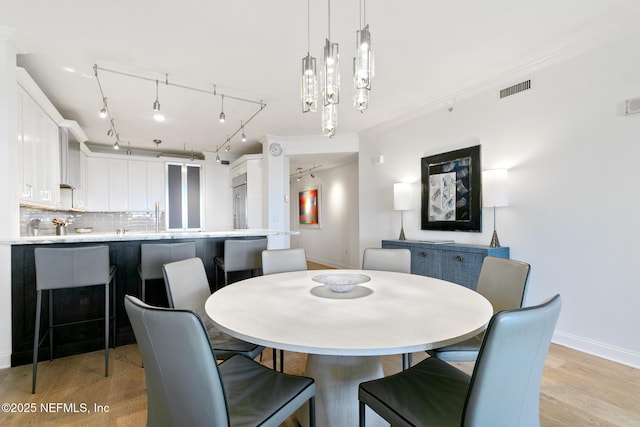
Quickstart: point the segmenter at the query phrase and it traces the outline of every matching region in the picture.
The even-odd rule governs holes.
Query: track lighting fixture
[[[218,154],[216,152],[216,161],[217,163],[221,163],[221,160]]]
[[[114,150],[119,150],[120,146],[118,138],[113,145]]]
[[[154,112],[153,117],[157,122],[161,122],[165,121],[166,117],[161,113],[160,109],[160,105],[158,97],[158,91],[159,81],[157,80],[155,81],[156,85],[156,98],[153,104],[153,110]]]
[[[290,178],[296,176],[296,182],[300,182],[304,174],[308,172],[310,177],[310,178],[315,179],[315,175],[311,172],[314,170],[322,166],[323,165],[315,165],[314,163],[314,166],[306,169],[299,167],[295,168],[297,169],[295,173],[290,174]]]
[[[219,116],[220,123],[224,123],[226,118],[224,111],[224,94],[222,94],[221,97],[222,98],[221,103],[221,112]]]
[[[219,118],[222,124],[227,119],[224,110],[224,100],[226,96],[236,101],[256,104],[258,108],[249,118],[241,122],[241,126],[234,131],[221,146],[216,146],[216,161],[221,162],[218,155],[220,148],[225,147],[225,151],[229,151],[232,138],[239,133],[243,142],[247,140],[244,130],[244,126],[248,123],[263,110],[267,105],[263,102],[234,96],[226,94],[218,93],[215,84],[213,92],[203,88],[170,82],[167,73],[164,83],[178,88],[221,97],[221,110]],[[109,119],[111,125],[107,132],[108,136],[117,138],[113,148],[118,150],[120,143],[119,136],[115,124],[108,107],[107,102],[98,73],[98,70],[112,73],[131,78],[147,81],[155,82],[156,86],[156,98],[153,104],[154,118],[159,121],[165,120],[165,116],[161,114],[160,110],[159,93],[159,80],[150,78],[143,75],[134,74],[128,71],[120,71],[98,67],[98,64],[93,64],[94,74],[102,97],[103,105],[100,111],[101,116],[105,113],[105,118]]]

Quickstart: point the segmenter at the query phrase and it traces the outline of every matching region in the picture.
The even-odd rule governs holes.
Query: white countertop
[[[125,234],[107,233],[70,233],[66,235],[58,236],[25,236],[18,239],[0,242],[0,244],[20,245],[39,244],[69,243],[130,241],[149,240],[180,239],[189,239],[212,238],[265,236],[284,235],[295,235],[300,233],[295,231],[283,230],[259,229],[244,229],[240,230],[228,230],[196,232],[176,232],[144,233],[126,232]]]

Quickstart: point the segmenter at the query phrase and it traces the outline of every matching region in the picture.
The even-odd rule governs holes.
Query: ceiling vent
[[[499,94],[499,98],[502,99],[531,89],[531,79],[521,82],[500,90]]]

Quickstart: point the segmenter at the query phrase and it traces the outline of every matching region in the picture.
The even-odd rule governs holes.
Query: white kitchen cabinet
[[[136,160],[128,160],[128,179],[129,183],[128,188],[128,210],[133,211],[148,211],[149,209],[147,194],[148,182],[147,170],[148,162]]]
[[[59,130],[57,125],[20,85],[17,92],[18,144],[19,161],[22,167],[22,175],[19,181],[19,192],[21,201],[58,207],[60,203],[59,176]]]
[[[147,202],[148,210],[155,210],[155,203],[159,201],[159,209],[162,213],[165,209],[165,197],[166,191],[165,168],[165,164],[161,162],[147,162]]]
[[[154,162],[139,160],[129,160],[128,163],[129,178],[128,211],[154,211],[156,201],[159,202],[159,207],[160,211],[164,211],[165,187],[166,189],[165,176],[165,165],[161,162]]]
[[[109,167],[109,211],[128,211],[129,192],[128,161],[124,159],[109,159],[108,169]]]
[[[111,211],[115,212],[136,211],[154,211],[156,201],[160,202],[160,210],[164,212],[165,186],[165,165],[161,162],[150,162],[143,160],[134,160],[98,157],[86,157],[86,179],[85,192],[87,201],[85,209],[93,211]]]
[[[87,167],[86,171],[87,183],[86,196],[87,194],[87,209],[94,211],[109,211],[109,159],[92,157],[87,157]]]

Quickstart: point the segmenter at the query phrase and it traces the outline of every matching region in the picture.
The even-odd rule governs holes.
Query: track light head
[[[219,116],[220,123],[224,123],[226,119],[225,113],[222,111]]]
[[[99,111],[99,117],[103,119],[105,119],[107,116],[107,112],[106,107],[103,106]]]
[[[119,143],[120,142],[116,140],[116,141],[113,146],[114,150],[119,150],[120,147]]]

